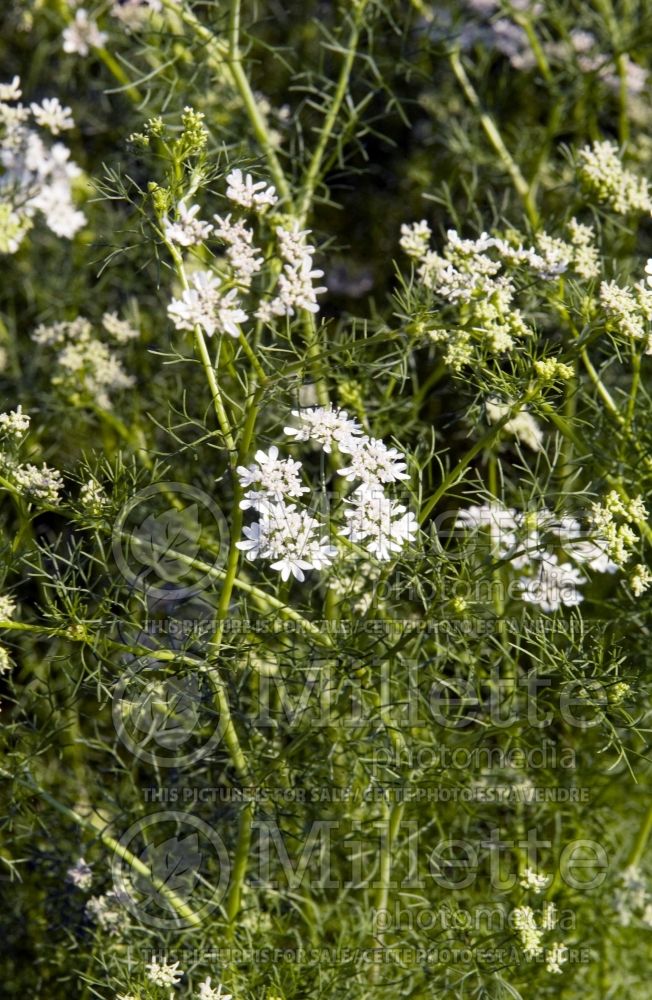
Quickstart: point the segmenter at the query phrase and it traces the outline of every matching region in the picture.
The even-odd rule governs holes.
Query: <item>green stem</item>
[[[627,861],[627,867],[635,867],[639,864],[644,852],[652,830],[652,802],[647,809],[638,834]]]
[[[242,66],[240,48],[240,0],[231,0],[228,39],[229,69],[244,106],[255,135],[267,161],[270,172],[280,196],[287,206],[292,206],[292,196],[282,167],[277,155],[266,123],[259,109],[247,76]]]
[[[470,104],[478,114],[481,125],[489,141],[511,179],[515,189],[522,200],[528,218],[533,227],[537,228],[539,221],[539,215],[530,188],[519,167],[509,152],[493,119],[482,108],[480,100],[468,77],[460,60],[459,51],[455,50],[449,57],[452,69],[466,97]]]
[[[297,219],[301,229],[309,215],[325,152],[343,102],[346,96],[354,60],[356,56],[360,33],[368,0],[357,0],[352,25],[345,56],[340,72],[334,95],[319,134],[318,140],[307,169],[299,197],[297,212]]]
[[[378,888],[375,906],[376,914],[384,913],[388,903],[391,878],[393,853],[404,810],[404,801],[394,803],[391,807],[387,802],[384,803],[385,815],[384,829],[380,847],[380,854]],[[385,940],[385,933],[381,931],[376,934],[374,942],[374,948],[383,948]],[[382,962],[375,961],[372,971],[372,981],[376,982],[379,977]]]

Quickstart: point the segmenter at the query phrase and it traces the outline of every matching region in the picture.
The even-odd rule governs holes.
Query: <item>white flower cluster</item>
[[[264,263],[257,247],[253,245],[254,232],[242,220],[232,223],[230,214],[225,217],[215,214],[214,219],[217,224],[215,228],[215,235],[226,244],[226,255],[237,282],[246,289],[250,287],[254,275],[260,271]]]
[[[232,201],[244,208],[259,211],[275,205],[278,200],[274,186],[267,185],[265,181],[255,182],[250,174],[243,175],[241,169],[235,169],[226,177],[227,185],[226,196]]]
[[[526,868],[523,873],[520,879],[520,886],[526,889],[532,889],[538,892],[546,888],[549,882],[549,877],[544,874],[540,874],[530,868]]]
[[[0,646],[0,676],[2,676],[10,671],[13,665],[8,650],[4,646]]]
[[[225,245],[224,257],[217,263],[215,271],[201,270],[192,275],[189,287],[184,289],[180,299],[173,299],[168,308],[168,314],[178,330],[193,330],[197,325],[209,336],[219,333],[227,333],[236,338],[240,336],[239,324],[248,321],[249,312],[239,295],[251,291],[253,279],[263,268],[265,260],[260,248],[256,245],[254,229],[242,218],[232,218],[232,214],[213,216],[214,224],[199,219],[200,207],[196,204],[187,206],[183,200],[177,205],[177,216],[162,223],[166,242],[182,247],[189,247],[202,243],[209,238],[216,238]],[[277,246],[277,258],[282,265],[273,290],[264,297],[257,296],[250,310],[257,320],[271,324],[276,317],[291,316],[301,310],[316,313],[320,308],[316,297],[328,289],[313,283],[323,276],[323,271],[314,267],[313,256],[315,248],[306,241],[311,232],[277,225],[274,230]],[[277,198],[274,188],[237,169],[227,176],[227,197],[236,205],[259,216],[261,224],[267,208],[276,204]]]
[[[407,479],[406,463],[398,449],[388,448],[382,441],[368,437],[347,413],[330,407],[293,411],[300,426],[286,428],[286,434],[298,441],[311,441],[330,453],[334,447],[350,457],[350,466],[339,469],[339,474],[349,482],[360,481],[346,501],[343,513],[345,523],[339,526],[340,536],[362,546],[379,561],[388,561],[408,543],[413,543],[418,526],[414,516],[405,506],[385,494],[385,486]],[[325,539],[326,525],[306,510],[286,501],[298,499],[311,490],[301,482],[301,462],[279,457],[278,447],[272,446],[267,454],[261,450],[255,454],[255,464],[237,469],[241,485],[247,490],[241,503],[242,509],[254,509],[258,515],[258,521],[242,530],[246,540],[236,543],[249,560],[264,559],[287,580],[291,575],[303,582],[306,570],[327,568],[338,555],[338,549]]]
[[[86,482],[82,487],[80,491],[80,500],[82,505],[87,512],[94,516],[98,516],[102,511],[108,502],[108,498],[102,486],[92,478]]]
[[[632,286],[620,286],[614,281],[601,282],[599,290],[600,302],[605,314],[607,331],[622,337],[627,341],[643,341],[645,345],[645,354],[652,354],[652,333],[649,328],[652,316],[652,262],[648,261],[646,268],[646,282],[641,281]]]
[[[638,563],[634,568],[630,577],[629,584],[634,597],[639,597],[648,590],[652,582],[652,573],[647,566]]]
[[[164,234],[167,241],[185,247],[193,246],[201,243],[209,237],[213,229],[211,224],[197,218],[200,208],[199,204],[194,204],[188,208],[182,199],[177,206],[177,218],[173,221],[166,219],[164,223]]]
[[[577,518],[567,516],[559,518],[546,508],[537,512],[521,512],[497,502],[463,509],[458,513],[458,522],[472,531],[488,528],[494,556],[509,563],[511,569],[517,571],[516,589],[523,601],[536,606],[548,614],[564,606],[576,606],[584,599],[579,587],[588,581],[577,565],[595,572],[614,573],[619,566],[612,560],[609,539],[600,532],[597,525],[595,533],[588,535]],[[572,562],[559,560],[557,549],[561,549]]]
[[[146,974],[149,981],[156,986],[167,988],[178,986],[185,972],[179,969],[180,961],[168,963],[164,957],[158,958],[154,956],[146,966]],[[198,993],[196,994],[197,1000],[233,1000],[232,995],[224,992],[224,986],[220,983],[215,987],[211,987],[211,978],[209,975],[199,986]]]
[[[44,462],[40,468],[30,463],[13,467],[11,471],[15,485],[19,491],[23,493],[27,499],[53,506],[57,505],[60,500],[60,493],[63,488],[63,481],[60,471],[48,467]]]
[[[148,979],[156,986],[169,987],[174,987],[179,983],[183,975],[183,972],[178,971],[179,961],[169,964],[163,959],[159,960],[155,955],[151,962],[146,965],[147,975]]]
[[[652,927],[652,895],[648,890],[648,884],[643,874],[637,866],[629,866],[622,873],[619,886],[614,893],[614,906],[621,926],[628,927],[636,920],[640,921],[647,927]]]
[[[110,9],[110,14],[121,22],[129,29],[136,29],[140,27],[154,14],[160,14],[165,11],[162,0],[114,0]]]
[[[537,279],[552,280],[572,267],[580,276],[593,276],[597,271],[597,251],[592,243],[593,231],[573,219],[569,229],[569,243],[541,233],[535,249],[484,233],[476,240],[462,239],[454,229],[447,232],[447,242],[442,254],[429,250],[430,228],[425,220],[401,228],[400,246],[415,262],[420,283],[435,296],[442,308],[458,307],[450,328],[428,329],[431,339],[444,347],[444,362],[456,371],[472,361],[475,345],[497,354],[512,350],[517,341],[533,334],[516,303],[518,291],[516,278],[525,279],[527,284]]]
[[[38,346],[56,348],[55,366],[52,384],[60,386],[74,398],[90,399],[103,409],[110,409],[112,405],[110,393],[132,387],[136,380],[126,373],[120,361],[107,344],[97,338],[90,322],[81,316],[74,320],[39,326],[32,335],[33,340]],[[112,314],[105,314],[103,321],[104,329],[120,343],[130,338],[132,330],[120,321],[116,322]]]
[[[62,36],[62,44],[64,52],[84,57],[88,56],[91,49],[96,48],[102,48],[107,40],[108,36],[98,28],[97,24],[89,15],[85,8],[80,8],[76,11],[74,19],[70,25],[64,29]]]
[[[615,564],[621,568],[630,558],[633,548],[639,539],[632,526],[642,521],[647,521],[649,515],[641,497],[630,500],[623,500],[615,490],[611,490],[602,501],[593,503],[591,509],[591,520],[596,529],[605,540],[605,549]]]
[[[310,231],[299,231],[297,226],[291,231],[279,226],[276,230],[280,255],[284,262],[283,270],[278,279],[277,294],[269,301],[262,301],[256,313],[257,318],[267,323],[275,316],[292,316],[298,308],[315,314],[320,310],[316,296],[327,291],[325,286],[313,286],[313,280],[323,277],[323,270],[313,268],[313,259],[314,247],[305,243]]]
[[[104,931],[111,933],[117,933],[120,925],[124,923],[125,911],[115,890],[102,895],[91,897],[86,904],[85,911],[88,918],[92,920]]]
[[[562,972],[562,965],[568,961],[568,947],[558,942],[553,942],[548,948],[544,947],[543,940],[545,932],[554,929],[556,922],[554,904],[545,904],[542,911],[539,915],[528,905],[523,905],[514,909],[510,915],[510,920],[518,936],[526,958],[530,960],[545,958],[546,971],[551,974],[558,974]]]
[[[0,253],[16,253],[38,212],[42,215],[47,226],[58,236],[71,239],[85,223],[85,216],[73,206],[72,183],[80,174],[80,170],[70,159],[70,152],[60,141],[49,146],[29,123],[47,129],[54,135],[73,127],[70,109],[62,106],[57,98],[46,99],[27,108],[18,102],[21,96],[20,81],[17,76],[8,84],[0,85],[0,219]]]
[[[28,431],[30,424],[30,419],[29,415],[22,412],[22,406],[18,405],[15,411],[0,413],[0,436],[11,438],[19,438]]]
[[[609,141],[601,141],[582,148],[578,154],[578,177],[586,193],[619,214],[627,215],[648,213],[652,211],[652,199],[647,180],[626,169],[621,161],[617,145]]]
[[[11,620],[14,614],[16,607],[16,602],[11,598],[5,595],[0,595],[0,619],[5,620]]]
[[[224,292],[220,278],[208,271],[197,271],[192,275],[191,286],[183,291],[181,299],[174,299],[168,307],[168,314],[178,330],[193,330],[199,325],[208,336],[213,336],[216,332],[227,333],[237,339],[241,333],[238,324],[245,322],[248,318],[247,314],[239,305],[237,288]]]

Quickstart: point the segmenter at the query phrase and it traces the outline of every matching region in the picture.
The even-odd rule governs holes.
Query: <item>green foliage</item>
[[[0,289],[0,375],[6,416],[0,416],[2,793],[3,987],[6,996],[214,1000],[220,983],[233,1000],[395,997],[648,997],[652,896],[649,854],[650,582],[652,274],[650,106],[645,83],[652,68],[652,12],[647,4],[356,0],[348,3],[119,2],[89,5],[96,33],[80,52],[80,12],[64,0],[8,4],[0,15],[3,82],[19,74],[24,106],[57,95],[75,124],[42,139],[46,163],[59,142],[80,168],[56,194],[75,232],[61,236],[52,206],[34,202],[38,171],[16,168],[15,99],[0,99],[0,240],[5,278]],[[299,410],[332,405],[406,460],[408,477],[380,485],[409,522],[386,560],[364,538],[342,532],[358,480],[337,473],[355,460],[344,438],[330,452],[289,433]],[[237,548],[256,518],[242,472],[273,447],[303,464],[295,506],[327,526],[337,554],[301,578]],[[307,262],[301,294],[282,308],[292,251]],[[166,986],[150,965],[155,957],[179,967]],[[208,286],[208,321],[192,311]]]

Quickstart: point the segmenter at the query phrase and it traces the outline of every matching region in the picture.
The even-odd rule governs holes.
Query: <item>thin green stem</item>
[[[341,68],[333,98],[319,133],[318,139],[306,171],[298,201],[297,218],[301,228],[304,224],[310,212],[316,186],[318,182],[326,149],[336,123],[339,112],[347,93],[353,64],[356,56],[360,33],[368,0],[358,0],[354,5],[354,12],[351,32],[348,40],[345,57]]]
[[[385,800],[384,805],[385,816],[384,821],[384,827],[381,837],[379,869],[379,874],[377,886],[378,890],[375,905],[376,915],[382,915],[381,920],[383,920],[388,903],[391,878],[393,854],[404,810],[405,803],[401,800],[390,806]],[[374,946],[377,950],[383,948],[385,941],[384,931],[380,931],[375,935]],[[372,971],[372,981],[376,982],[380,974],[381,962],[375,961]]]
[[[247,76],[242,65],[240,47],[240,0],[231,0],[228,40],[228,66],[237,90],[240,96],[257,140],[266,158],[270,172],[279,194],[287,207],[291,208],[292,204],[291,192],[264,118],[259,109]]]
[[[466,97],[470,104],[478,114],[481,125],[489,141],[511,179],[515,189],[522,201],[529,220],[533,227],[537,228],[539,221],[539,214],[533,199],[532,192],[519,167],[509,152],[495,123],[489,114],[482,109],[480,99],[467,75],[460,58],[459,51],[455,50],[449,57],[452,69]]]
[[[652,829],[652,802],[647,809],[637,836],[627,861],[627,867],[635,867],[639,864],[647,845]]]

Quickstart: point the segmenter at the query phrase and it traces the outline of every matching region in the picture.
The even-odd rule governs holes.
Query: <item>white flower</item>
[[[30,417],[22,412],[22,406],[18,405],[15,411],[6,412],[0,414],[0,433],[9,437],[19,437],[28,431],[30,424]]]
[[[115,892],[111,890],[108,894],[90,898],[86,904],[85,911],[88,917],[96,922],[102,930],[112,933],[116,932],[119,926],[124,920],[124,911]]]
[[[85,862],[84,858],[79,858],[75,865],[68,869],[66,876],[67,881],[84,891],[90,888],[93,879],[91,866]]]
[[[428,250],[432,232],[426,220],[422,220],[411,224],[401,224],[401,233],[400,246],[408,256],[418,259],[422,259]]]
[[[84,57],[88,55],[91,48],[102,48],[108,38],[107,34],[99,30],[96,22],[89,17],[88,13],[84,8],[80,8],[76,12],[74,21],[62,33],[63,49],[66,53],[75,54]]]
[[[59,494],[63,487],[63,481],[60,471],[50,468],[44,463],[40,469],[32,464],[20,466],[13,470],[14,480],[18,489],[23,491],[28,498],[53,506],[59,503],[60,498]]]
[[[48,128],[53,135],[57,135],[61,131],[72,129],[74,126],[71,109],[68,107],[63,107],[57,97],[44,99],[41,104],[33,103],[30,106],[34,119],[39,126]]]
[[[348,523],[341,530],[341,535],[348,536],[353,543],[365,543],[366,550],[381,561],[387,561],[402,550],[406,542],[412,543],[418,528],[418,523],[414,515],[405,506],[385,496],[381,489],[364,485],[357,488],[346,502],[348,506],[344,513]]]
[[[541,925],[543,930],[552,930],[556,926],[557,920],[557,910],[555,904],[552,902],[544,901],[542,909],[541,920]]]
[[[236,338],[240,335],[238,324],[246,321],[248,317],[246,313],[240,306],[237,299],[237,290],[233,289],[226,293],[220,293],[220,280],[212,272],[200,271],[194,273],[191,280],[192,287],[184,290],[180,300],[173,300],[168,307],[168,314],[179,330],[194,330],[195,326],[200,325],[208,336],[213,336],[216,332],[227,333]]]
[[[0,619],[5,620],[11,620],[16,608],[16,602],[8,596],[0,595]]]
[[[110,12],[112,16],[118,19],[129,28],[139,28],[147,18],[153,13],[158,13],[162,11],[163,7],[162,0],[114,0]]]
[[[228,244],[226,254],[238,282],[246,288],[250,286],[252,278],[263,266],[263,258],[258,255],[258,249],[252,245],[253,241],[253,230],[249,229],[241,220],[232,224],[230,215],[223,217],[215,214],[214,219],[217,224],[214,235]]]
[[[85,222],[83,214],[75,210],[72,201],[72,182],[81,172],[71,160],[69,151],[62,143],[56,143],[49,148],[37,132],[20,124],[13,124],[8,132],[8,136],[0,148],[0,162],[4,170],[2,181],[5,196],[0,205],[0,245],[4,252],[15,252],[29,228],[36,213],[41,211],[47,225],[56,234],[70,239]],[[0,104],[0,111],[7,106]]]
[[[301,267],[306,261],[311,262],[315,247],[306,243],[306,238],[311,234],[310,230],[300,231],[295,221],[293,228],[289,230],[279,226],[276,229],[280,252],[285,261],[294,267]]]
[[[321,524],[305,510],[298,510],[294,504],[286,505],[282,503],[268,502],[259,506],[259,521],[242,530],[246,540],[235,543],[250,561],[258,558],[269,560],[272,568],[280,572],[283,580],[288,580],[291,575],[300,581],[305,580],[305,570],[325,568],[337,554],[337,550],[321,539]]]
[[[647,590],[652,582],[652,573],[644,564],[637,564],[634,568],[629,581],[631,590],[634,596],[638,598]]]
[[[526,889],[533,889],[537,891],[540,891],[546,888],[549,880],[547,875],[542,875],[527,867],[520,879],[520,885]]]
[[[351,464],[339,470],[339,474],[351,481],[358,479],[369,486],[379,483],[385,484],[410,479],[406,471],[407,466],[400,452],[394,448],[389,448],[379,439],[365,437],[359,438],[349,438],[347,442],[342,442],[341,449],[349,453],[351,457]]]
[[[13,665],[9,655],[8,650],[4,646],[0,646],[0,676],[2,676],[10,671]]]
[[[321,445],[326,453],[330,454],[333,447],[343,446],[342,450],[347,451],[354,450],[349,446],[349,441],[362,433],[360,426],[356,420],[348,417],[348,412],[333,408],[330,403],[328,407],[313,407],[302,410],[293,410],[291,414],[298,419],[300,426],[296,428],[292,427],[285,427],[284,432],[299,442],[311,440]]]
[[[274,186],[267,186],[265,181],[255,182],[250,174],[243,175],[241,169],[235,169],[226,176],[227,186],[226,197],[243,207],[261,209],[267,206],[273,206],[278,200]]]
[[[278,459],[279,451],[276,446],[271,446],[268,453],[260,450],[254,455],[256,463],[247,468],[240,465],[237,470],[241,485],[246,488],[255,484],[259,486],[260,490],[247,493],[239,505],[243,509],[255,508],[263,501],[271,499],[279,501],[284,497],[299,497],[304,493],[309,492],[309,488],[302,485],[299,473],[302,467],[301,463],[290,459]]]
[[[296,309],[303,309],[316,314],[319,310],[319,306],[316,296],[327,291],[326,286],[313,287],[313,279],[323,277],[324,272],[319,269],[312,269],[312,258],[305,258],[297,265],[286,264],[278,280],[277,294],[270,305],[272,313],[276,315],[294,315]]]
[[[230,994],[222,993],[223,987],[221,983],[215,988],[211,988],[211,977],[208,977],[204,982],[200,984],[199,989],[198,1000],[232,1000],[232,995]]]
[[[652,285],[652,258],[648,258],[644,269],[646,276],[646,282],[650,285]]]
[[[652,212],[652,203],[647,180],[625,169],[620,159],[617,145],[613,142],[603,141],[594,143],[581,149],[578,155],[578,173],[585,190],[600,202],[607,205],[615,212],[621,214]]]
[[[0,84],[0,101],[2,102],[19,100],[22,95],[22,92],[20,86],[20,78],[16,75],[10,83]]]
[[[155,985],[165,987],[173,987],[177,985],[183,976],[183,972],[178,971],[179,961],[169,964],[163,959],[159,961],[155,956],[151,962],[146,965],[147,975],[148,979]]]
[[[133,339],[137,339],[140,335],[139,330],[134,327],[126,320],[121,320],[115,312],[107,313],[102,314],[102,325],[109,335],[118,343],[123,344]]]
[[[82,486],[80,493],[80,500],[85,509],[93,515],[99,515],[106,504],[108,499],[101,485],[92,479]]]
[[[165,237],[169,242],[186,247],[196,245],[206,240],[213,230],[213,225],[197,218],[200,209],[200,205],[194,204],[187,208],[182,199],[177,206],[178,213],[176,221],[165,220],[163,225]]]
[[[546,970],[552,974],[561,974],[563,964],[568,961],[568,948],[561,944],[555,943],[550,950],[546,952]]]
[[[534,912],[530,906],[522,906],[513,910],[511,914],[511,920],[518,933],[526,957],[533,958],[541,954],[543,950],[541,943],[542,934],[536,925]]]

